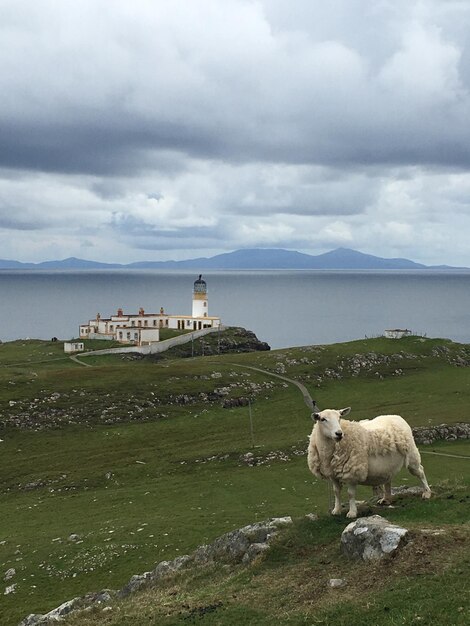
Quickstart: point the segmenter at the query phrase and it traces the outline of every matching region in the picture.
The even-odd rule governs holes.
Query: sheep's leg
[[[408,464],[408,469],[412,475],[416,476],[421,481],[423,488],[422,499],[429,499],[431,496],[431,490],[427,481],[424,471],[423,467],[420,462],[420,457],[416,458],[412,458]]]
[[[340,515],[342,510],[341,503],[341,497],[340,499],[341,491],[341,483],[335,480],[332,480],[334,490],[335,504],[333,509],[332,512],[333,515]]]
[[[379,502],[384,496],[384,494],[383,485],[376,485],[372,487],[373,495],[375,497],[377,497]]]
[[[356,494],[356,485],[348,485],[349,506],[349,510],[346,516],[348,518],[355,518],[357,517]]]
[[[379,505],[387,505],[391,503],[392,496],[391,489],[391,483],[390,481],[386,483],[385,482],[384,487],[383,496],[378,502]]]

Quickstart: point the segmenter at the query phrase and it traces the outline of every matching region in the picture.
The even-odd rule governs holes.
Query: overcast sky
[[[34,262],[72,256],[110,262],[176,259],[207,256],[244,247],[279,247],[317,254],[342,246],[385,257],[401,256],[429,264],[470,265],[470,3],[466,0],[290,0],[0,0],[0,258]]]

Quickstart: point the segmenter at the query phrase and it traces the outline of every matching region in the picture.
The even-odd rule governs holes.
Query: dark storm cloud
[[[8,95],[0,106],[0,165],[13,168],[109,175],[133,175],[151,166],[156,152],[169,150],[200,159],[223,159],[232,162],[259,161],[293,163],[321,163],[333,166],[354,164],[436,164],[466,166],[470,163],[468,74],[460,60],[470,44],[460,28],[456,36],[439,14],[417,26],[410,9],[402,16],[401,31],[395,29],[400,13],[386,4],[373,7],[371,2],[336,2],[337,11],[302,1],[287,10],[278,1],[261,4],[228,1],[227,18],[216,4],[202,1],[200,16],[185,2],[160,2],[152,13],[152,3],[138,2],[139,9],[131,21],[124,2],[117,2],[113,20],[104,20],[105,3],[80,1],[76,9],[52,1],[41,3],[45,11],[27,15],[31,2],[6,3],[9,10],[1,33],[17,63],[2,63],[0,79],[3,93]],[[70,29],[70,11],[88,21],[78,34],[70,32],[71,42],[57,37],[58,29]],[[459,13],[468,23],[468,11]],[[95,40],[97,28],[103,39]],[[96,18],[100,28],[90,22]],[[25,47],[24,36],[31,39]]]

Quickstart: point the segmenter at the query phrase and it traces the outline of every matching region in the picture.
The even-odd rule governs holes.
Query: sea
[[[464,343],[470,343],[470,270],[346,271],[314,270],[264,270],[256,271],[208,271],[203,275],[208,287],[209,314],[221,317],[223,324],[243,327],[251,330],[274,349],[301,345],[328,344],[382,335],[385,329],[403,328],[424,336],[447,338]],[[60,270],[0,270],[0,341],[30,338],[48,339],[55,337],[62,339],[77,337],[79,324],[86,323],[98,313],[107,318],[122,307],[125,312],[136,313],[142,306],[147,313],[159,311],[161,306],[169,314],[191,314],[193,281],[198,277],[195,271],[115,270],[66,271]]]

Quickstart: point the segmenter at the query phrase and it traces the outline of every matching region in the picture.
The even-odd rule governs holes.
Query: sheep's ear
[[[351,410],[351,407],[347,407],[343,409],[339,410],[341,417],[343,417],[349,414]]]
[[[315,413],[315,412],[311,414],[311,415],[313,421],[317,421],[321,418],[320,417],[319,413]]]

